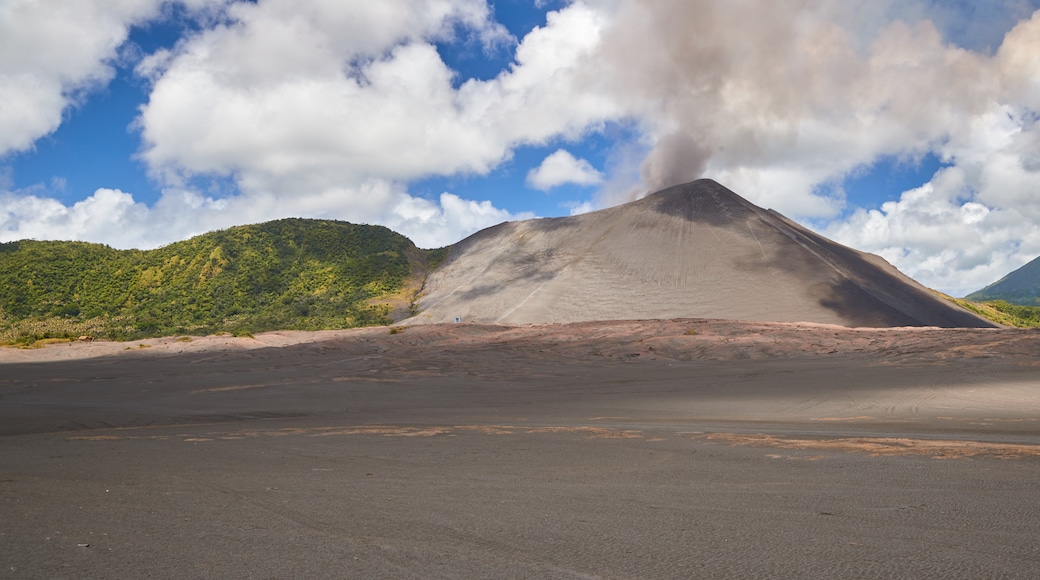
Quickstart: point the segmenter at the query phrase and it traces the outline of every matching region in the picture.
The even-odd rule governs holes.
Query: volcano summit
[[[871,327],[913,326],[992,327],[992,323],[956,306],[901,273],[878,256],[859,252],[813,233],[776,212],[758,207],[712,180],[704,179],[666,189],[629,204],[578,216],[510,222],[482,230],[453,246],[447,261],[429,276],[419,307],[420,314],[408,320],[407,324],[451,322],[457,318],[467,322],[515,324],[634,319],[698,318],[819,323]]]

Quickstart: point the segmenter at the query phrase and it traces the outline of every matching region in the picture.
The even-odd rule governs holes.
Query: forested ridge
[[[420,250],[407,238],[385,227],[325,220],[288,219],[212,232],[153,250],[117,250],[100,244],[27,240],[0,244],[0,340],[10,343],[85,335],[123,340],[143,337],[226,332],[241,334],[278,329],[330,329],[385,324],[408,313],[427,268],[445,255],[447,250]]]

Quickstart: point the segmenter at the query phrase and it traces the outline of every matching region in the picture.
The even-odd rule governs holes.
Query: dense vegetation
[[[949,299],[966,309],[995,322],[1009,326],[1025,328],[1040,328],[1040,306],[1030,306],[1015,304],[1002,300],[996,300],[980,302],[964,299]]]
[[[289,219],[213,232],[150,251],[117,250],[102,245],[77,242],[22,241],[0,244],[0,342],[31,342],[45,338],[91,336],[125,340],[151,336],[228,332],[238,334],[277,329],[328,329],[387,324],[395,314],[406,314],[429,263],[443,259],[446,249],[428,251],[417,249],[411,241],[387,228],[320,220]]]
[[[961,299],[953,300],[963,307],[1001,324],[1019,327],[1040,327],[1040,258],[1037,258],[992,284]]]

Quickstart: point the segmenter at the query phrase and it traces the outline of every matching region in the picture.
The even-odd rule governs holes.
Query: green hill
[[[1010,273],[998,281],[978,291],[968,295],[965,299],[977,301],[1003,301],[1013,304],[1025,306],[1040,306],[1040,256],[1020,268]]]
[[[1005,276],[1000,280],[980,290],[970,294],[962,300],[955,300],[961,305],[996,322],[1012,326],[1033,328],[1040,327],[1040,257]]]
[[[150,251],[117,250],[102,245],[77,242],[22,241],[0,244],[0,342],[31,342],[46,338],[65,338],[86,335],[124,340],[152,336],[227,332],[240,334],[277,329],[317,330],[386,324],[408,315],[430,265],[445,256],[445,250],[420,250],[409,239],[384,227],[323,220],[287,219],[213,232]]]
[[[984,301],[974,301],[942,295],[947,299],[970,311],[1001,325],[1023,328],[1040,328],[1040,306],[1028,306],[1013,304],[1002,300]]]

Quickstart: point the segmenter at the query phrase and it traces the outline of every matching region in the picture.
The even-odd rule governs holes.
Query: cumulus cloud
[[[531,170],[527,175],[526,181],[529,186],[544,191],[560,185],[570,183],[587,186],[600,184],[603,180],[603,175],[590,164],[587,160],[575,158],[571,153],[563,149],[559,149],[546,157],[538,167]]]
[[[877,209],[858,209],[849,218],[833,222],[825,228],[825,233],[853,247],[880,254],[910,276],[955,295],[962,296],[993,282],[1040,254],[1040,200],[1035,193],[1040,176],[1040,128],[1035,121],[1025,121],[1017,116],[1013,107],[995,104],[991,110],[974,118],[970,129],[943,144],[938,150],[952,163],[922,186],[903,193],[897,201],[887,202]]]
[[[507,35],[483,0],[388,0],[377,3],[298,3],[286,0],[233,4],[224,24],[199,33],[176,46],[143,59],[137,71],[154,84],[138,121],[144,145],[141,155],[155,177],[170,188],[185,188],[198,176],[223,176],[234,180],[241,198],[259,206],[280,207],[284,216],[308,211],[352,221],[369,220],[400,229],[422,245],[443,245],[483,227],[514,216],[484,201],[463,200],[447,192],[436,202],[408,196],[404,183],[432,175],[485,174],[510,157],[517,144],[540,144],[558,136],[578,136],[589,127],[617,115],[609,98],[577,89],[581,61],[598,43],[603,17],[580,2],[548,14],[547,25],[534,29],[516,44],[514,64],[492,80],[459,80],[438,54],[433,42],[451,40],[462,31],[492,45]],[[371,183],[390,184],[373,191]]]
[[[979,202],[964,201],[963,194],[970,186],[966,172],[958,167],[941,170],[929,183],[903,193],[898,201],[886,202],[877,210],[858,209],[848,220],[834,223],[826,230],[827,234],[845,243],[880,255],[912,277],[923,280],[954,295],[962,296],[997,280],[1040,252],[1040,228],[1014,208],[990,208]]]
[[[479,201],[467,200],[446,192],[440,195],[438,204],[428,200],[402,195],[390,214],[383,221],[394,230],[407,234],[419,247],[433,248],[448,245],[458,240],[461,233],[466,235],[505,221],[535,218],[534,214],[527,212],[512,214],[504,210],[496,208],[488,201]]]
[[[60,124],[63,110],[84,91],[107,82],[113,76],[113,70],[105,61],[115,57],[117,49],[127,37],[129,24],[156,9],[159,2],[145,0],[108,3],[104,0],[93,2],[4,2],[0,7],[0,131],[0,154],[28,149],[38,138],[55,130]]]
[[[60,125],[64,110],[80,102],[91,91],[108,83],[115,74],[112,64],[132,27],[158,15],[164,0],[78,0],[74,2],[62,0],[14,0],[0,3],[0,155],[29,149],[37,139],[54,131]],[[219,0],[188,0],[182,3],[192,10],[199,10]]]
[[[146,206],[134,202],[132,196],[119,190],[99,189],[91,196],[68,207],[55,199],[29,194],[8,192],[0,194],[0,241],[4,242],[22,239],[87,240],[117,245],[121,237],[127,236],[136,239],[147,232],[142,230],[148,226],[140,220],[150,212]]]
[[[372,178],[408,180],[431,175],[485,174],[509,156],[518,143],[541,143],[561,133],[575,134],[614,114],[607,99],[569,89],[578,59],[597,44],[599,25],[595,13],[579,4],[551,14],[547,25],[528,34],[518,45],[514,67],[489,81],[469,80],[454,88],[454,72],[445,65],[432,43],[462,26],[483,36],[498,30],[484,1],[396,0],[368,4],[320,3],[302,5],[288,0],[271,0],[262,3],[234,5],[230,24],[206,31],[151,65],[149,73],[157,79],[140,119],[145,146],[142,156],[168,183],[198,174],[233,175],[244,192],[313,191]]]
[[[1011,29],[992,59],[987,59],[975,86],[976,91],[985,92],[987,97],[977,108],[951,124],[944,140],[933,148],[949,165],[920,187],[903,193],[898,201],[886,203],[876,210],[858,210],[847,220],[830,224],[825,230],[844,243],[880,254],[912,277],[961,296],[993,282],[1040,254],[1040,201],[1035,184],[1040,183],[1040,69],[1040,12]]]
[[[330,190],[309,196],[287,197],[268,195],[213,197],[188,189],[169,187],[152,207],[134,200],[133,195],[119,190],[99,189],[83,200],[67,205],[36,192],[0,192],[0,242],[24,239],[87,240],[120,248],[153,248],[209,231],[250,223],[259,223],[288,216],[333,219],[349,215],[352,222],[386,225],[407,236],[421,247],[440,247],[457,241],[459,237],[505,221],[535,217],[529,213],[513,214],[494,207],[490,202],[467,200],[446,192],[435,201],[410,196],[403,188],[390,182],[374,180],[349,189]],[[374,200],[366,207],[359,207],[355,199]]]

